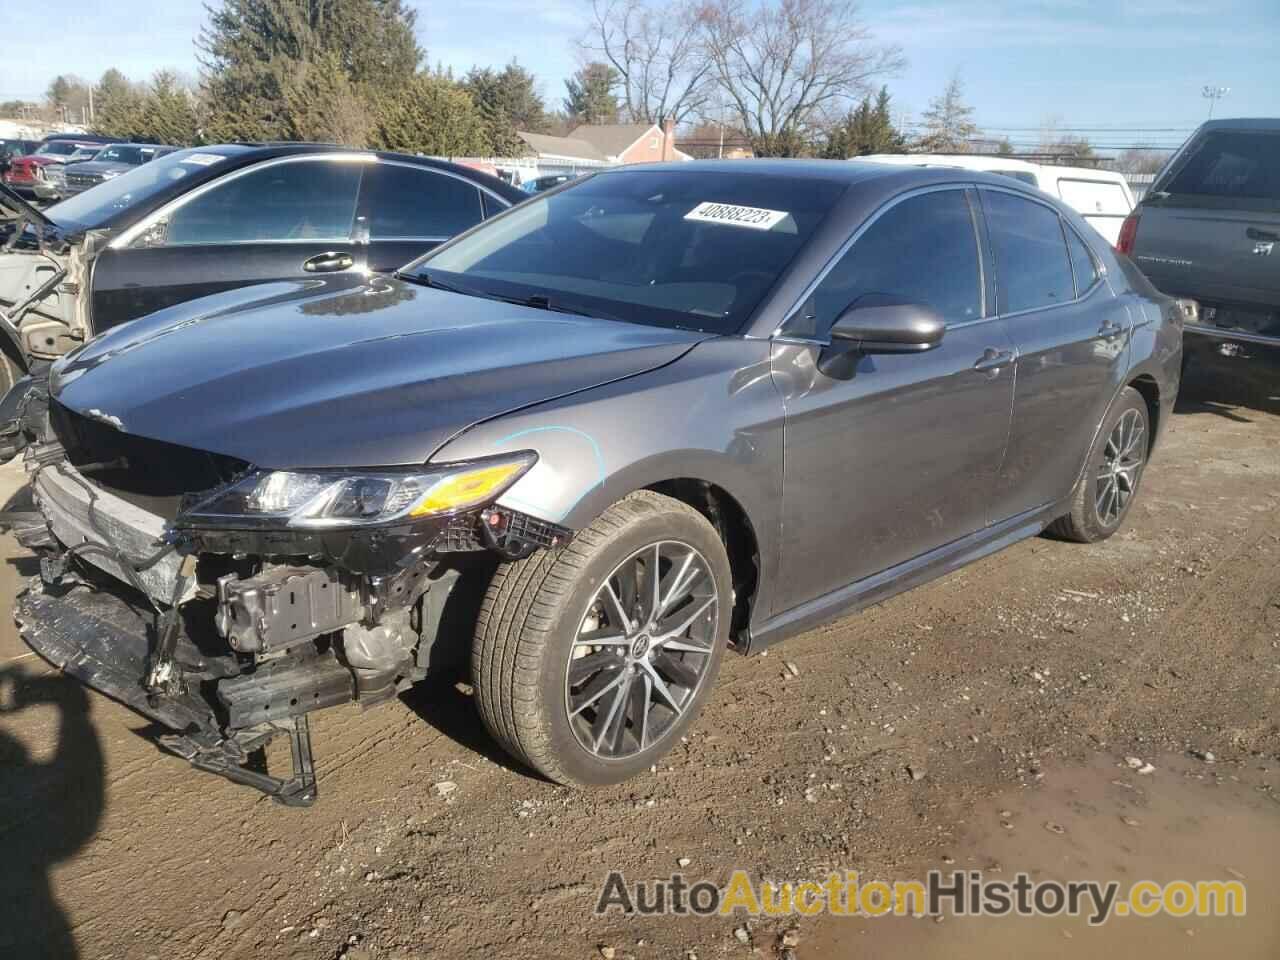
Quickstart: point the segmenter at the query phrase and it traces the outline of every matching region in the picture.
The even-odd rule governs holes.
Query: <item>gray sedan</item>
[[[27,643],[53,663],[178,731],[161,742],[196,764],[299,804],[315,798],[307,715],[352,700],[368,706],[467,657],[481,719],[514,758],[553,780],[586,786],[638,775],[677,743],[709,696],[723,652],[755,653],[792,634],[915,586],[1048,528],[1064,540],[1100,541],[1121,527],[1178,391],[1182,314],[1064,204],[1010,179],[951,169],[907,169],[866,163],[749,161],[622,167],[536,197],[470,230],[389,278],[344,276],[265,284],[184,304],[110,331],[54,364],[47,384],[27,383],[19,434],[38,441],[26,455],[43,518],[19,532],[42,556],[42,576],[17,603]],[[293,738],[294,776],[276,779],[243,764],[250,751],[281,732]]]

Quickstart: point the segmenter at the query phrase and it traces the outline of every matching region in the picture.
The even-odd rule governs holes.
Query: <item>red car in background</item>
[[[66,164],[90,159],[104,147],[118,141],[112,138],[75,134],[55,134],[48,137],[29,155],[12,158],[3,176],[3,183],[25,198],[46,201],[56,201],[64,196]]]

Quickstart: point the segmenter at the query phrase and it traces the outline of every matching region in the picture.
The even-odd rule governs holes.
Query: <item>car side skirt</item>
[[[943,576],[1025,539],[1038,535],[1051,523],[1070,509],[1070,497],[1023,513],[807,602],[748,628],[738,638],[737,649],[748,655],[757,653],[778,642],[844,615],[853,613]]]

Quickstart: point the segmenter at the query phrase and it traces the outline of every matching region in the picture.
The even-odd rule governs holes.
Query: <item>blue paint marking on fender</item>
[[[589,434],[576,428],[564,426],[544,426],[525,429],[508,435],[495,441],[495,446],[501,446],[529,435],[542,432],[559,432],[568,433],[583,438],[591,445],[597,466],[598,478],[596,482],[586,489],[562,515],[559,520],[568,515],[587,493],[605,484],[606,472],[603,455],[597,441]],[[530,508],[536,506],[525,501],[520,501]],[[519,499],[504,495],[505,499]]]

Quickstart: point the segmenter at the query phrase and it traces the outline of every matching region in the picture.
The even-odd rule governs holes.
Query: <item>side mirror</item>
[[[934,309],[920,304],[897,302],[867,302],[872,299],[865,296],[841,313],[830,330],[832,340],[847,343],[857,351],[865,354],[910,353],[926,351],[938,346],[945,332],[945,322]]]

